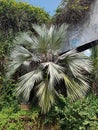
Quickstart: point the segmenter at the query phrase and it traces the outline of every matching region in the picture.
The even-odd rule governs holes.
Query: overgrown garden
[[[73,0],[69,0],[69,1],[66,7],[66,2],[67,1],[63,0],[61,6],[57,10],[55,16],[52,17],[46,12],[41,8],[32,6],[26,3],[20,1],[18,2],[14,0],[0,0],[0,130],[98,130],[98,87],[97,83],[98,73],[98,50],[97,45],[91,49],[91,57],[85,56],[84,53],[80,53],[75,50],[70,51],[66,53],[63,53],[64,44],[67,38],[67,32],[69,25],[76,23],[85,16],[85,13],[89,12],[90,7],[92,3],[87,0]],[[66,45],[66,51],[68,46]]]

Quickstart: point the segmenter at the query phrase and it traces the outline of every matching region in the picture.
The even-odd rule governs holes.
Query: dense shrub
[[[40,116],[40,109],[36,108],[33,109],[29,111],[22,110],[18,110],[16,114],[15,108],[11,107],[4,109],[0,112],[0,130],[51,130],[56,129],[54,130],[59,130],[58,127],[58,125],[49,123],[47,126],[44,121],[44,116],[42,116],[44,115]]]
[[[60,104],[56,105],[52,110],[47,116],[47,123],[53,119],[53,118],[58,120],[61,127],[60,130],[89,130],[87,129],[92,130],[97,130],[98,128],[98,98],[95,96],[91,95],[87,97],[77,101],[73,103],[69,101],[71,100],[67,99],[63,98],[65,97],[60,96]]]
[[[9,130],[13,130],[13,129],[17,130],[21,129],[19,130],[24,130],[24,127],[25,129],[28,124],[29,126],[30,127],[32,126],[30,125],[34,125],[35,121],[35,119],[38,119],[38,114],[39,116],[38,110],[34,110],[33,113],[31,110],[30,112],[24,111],[17,111],[17,112],[16,114],[15,108],[11,107],[3,109],[0,113],[0,130],[4,130],[2,129]],[[31,123],[32,120],[32,124]],[[38,123],[37,121],[36,123]]]
[[[1,73],[0,80],[0,110],[4,109],[2,108],[7,108],[11,106],[16,107],[14,108],[18,109],[18,101],[15,95],[15,90],[14,92],[15,88],[15,85],[13,81],[11,80],[7,81],[4,75],[3,77]]]
[[[32,26],[32,24],[40,24],[47,23],[50,19],[50,18],[49,14],[42,9],[38,7],[33,7],[35,6],[30,5],[27,3],[21,1],[11,0],[0,0],[0,66],[2,63],[2,59],[3,61],[2,57],[4,58],[6,53],[6,56],[10,50],[10,49],[12,46],[12,42],[15,37],[16,34],[17,36],[17,33],[25,31],[33,31]],[[2,68],[1,66],[0,68]]]
[[[18,31],[23,31],[32,30],[32,24],[34,23],[39,24],[46,23],[49,19],[49,14],[42,9],[41,8],[32,6],[27,3],[19,1],[18,3],[16,0],[0,0],[0,29],[2,34],[8,36],[8,34],[12,32],[13,33],[20,32]]]
[[[77,101],[73,103],[69,100],[71,99],[66,99],[62,96],[60,96],[59,100],[59,104],[55,105],[47,115],[43,115],[40,113],[40,109],[38,108],[33,107],[32,109],[28,111],[20,110],[19,108],[17,109],[13,106],[6,108],[3,109],[0,113],[0,130],[20,130],[18,129],[24,130],[28,128],[29,129],[42,130],[40,129],[47,130],[53,130],[51,129],[58,130],[97,130],[98,128],[98,99],[97,97],[93,95],[89,95],[89,96]]]

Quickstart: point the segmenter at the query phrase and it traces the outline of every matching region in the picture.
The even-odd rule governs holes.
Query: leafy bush
[[[27,111],[22,111],[24,110],[19,111],[18,110],[16,114],[14,110],[16,108],[10,107],[9,108],[3,109],[0,113],[0,130],[4,130],[2,129],[9,130],[14,130],[12,129],[17,130],[21,129],[19,130],[24,130],[24,127],[25,129],[28,124],[29,124],[29,127],[32,127],[30,126],[35,124],[33,123],[37,123],[35,121],[36,117],[38,120],[38,116],[39,114],[37,109],[29,112]],[[29,123],[31,122],[32,120],[32,124]]]
[[[22,130],[27,129],[44,130],[53,130],[51,129],[58,130],[97,130],[98,128],[98,109],[97,105],[98,103],[98,99],[96,96],[92,95],[90,95],[87,97],[77,101],[77,102],[72,103],[70,100],[71,99],[66,99],[61,95],[60,94],[59,103],[60,104],[55,105],[48,114],[44,115],[43,115],[39,112],[42,111],[38,108],[33,107],[31,110],[27,111],[22,110],[18,109],[16,110],[15,106],[7,107],[3,109],[2,110],[0,113],[0,130]]]
[[[58,130],[56,125],[54,123],[54,126],[50,125],[52,124],[48,124],[46,127],[44,121],[44,116],[42,115],[40,115],[40,109],[36,108],[32,109],[33,110],[27,111],[21,110],[17,111],[17,113],[13,110],[16,108],[10,107],[8,108],[3,109],[0,113],[0,130],[25,130],[29,129],[32,130],[30,129],[34,130],[32,129],[37,130],[52,130],[53,127],[56,129],[54,130]]]
[[[62,96],[60,96],[60,104],[56,105],[47,116],[46,119],[47,123],[51,121],[54,117],[54,120],[58,120],[61,127],[60,130],[89,130],[87,129],[92,130],[97,130],[98,128],[98,98],[92,95],[91,95],[87,97],[77,101],[77,102],[72,103],[69,99],[66,99]]]
[[[7,37],[8,37],[8,34],[12,32],[14,35],[17,32],[23,31],[32,30],[32,24],[35,23],[39,24],[46,23],[50,18],[49,19],[49,14],[42,9],[41,8],[32,6],[27,3],[19,1],[18,3],[16,0],[0,0],[0,24],[1,22],[0,27],[1,33]]]
[[[8,81],[8,79],[7,81],[5,77],[1,75],[0,78],[1,76],[0,83],[1,81],[0,88],[0,110],[4,109],[2,108],[7,108],[11,106],[15,107],[17,111],[18,107],[18,102],[16,97],[15,94],[14,89],[15,91],[15,85],[13,81],[11,80]]]

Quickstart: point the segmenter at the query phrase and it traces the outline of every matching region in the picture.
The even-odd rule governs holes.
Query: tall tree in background
[[[91,5],[95,0],[91,1],[93,0],[62,0],[62,1],[58,8],[57,8],[55,16],[54,15],[53,20],[55,24],[59,24],[62,25],[60,24],[67,22],[65,23],[72,24],[76,24],[81,22],[82,20],[83,22],[86,17],[88,20],[88,13],[90,9]]]

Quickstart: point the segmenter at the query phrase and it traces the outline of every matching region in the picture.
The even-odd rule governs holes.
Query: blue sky
[[[57,8],[61,1],[62,0],[21,0],[27,2],[35,6],[38,6],[42,8],[46,11],[51,15],[54,15],[55,13],[56,8]]]

